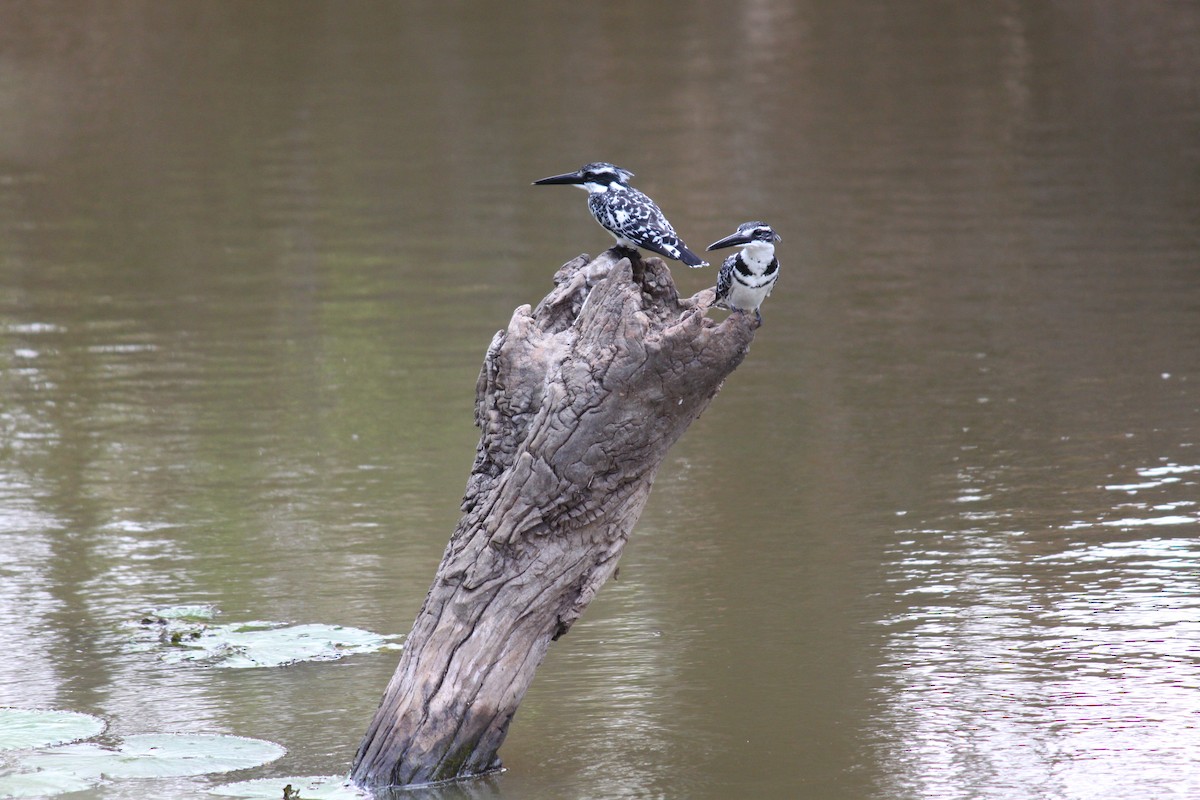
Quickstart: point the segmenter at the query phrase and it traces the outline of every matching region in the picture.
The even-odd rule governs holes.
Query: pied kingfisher
[[[588,207],[595,220],[614,236],[618,245],[632,249],[640,247],[681,262],[693,268],[709,265],[687,248],[656,204],[647,196],[627,183],[634,173],[606,162],[593,162],[585,165],[575,172],[552,176],[535,181],[533,185],[562,184],[576,185],[588,192]]]
[[[769,295],[778,277],[779,262],[775,257],[775,243],[781,241],[781,237],[766,223],[759,221],[750,221],[739,225],[735,233],[721,239],[708,246],[708,251],[736,245],[742,249],[726,258],[719,271],[716,293],[718,304],[729,309],[747,312],[754,311],[758,325],[763,324],[759,307]]]

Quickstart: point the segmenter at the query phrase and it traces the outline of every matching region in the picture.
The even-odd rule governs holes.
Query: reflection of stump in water
[[[553,289],[532,312],[527,305],[517,308],[507,329],[492,338],[477,385],[476,422],[482,432],[458,523],[395,672],[357,754],[352,773],[354,781],[371,786],[420,784],[480,774],[500,767],[497,755],[513,716],[552,640],[566,633],[614,571],[627,538],[648,499],[653,479],[669,448],[710,403],[727,375],[742,361],[754,336],[752,319],[735,313],[719,325],[703,316],[712,299],[711,290],[681,301],[664,262],[613,248],[592,261],[583,255],[560,268]]]

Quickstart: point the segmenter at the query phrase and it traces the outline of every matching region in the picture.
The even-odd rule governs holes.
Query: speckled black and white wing
[[[682,262],[692,267],[707,266],[706,262],[688,249],[655,203],[643,193],[631,187],[614,185],[606,191],[590,193],[588,199],[589,209],[599,224],[613,234],[618,243],[630,247],[639,247]]]
[[[716,296],[718,303],[723,305],[727,303],[731,291],[733,287],[735,273],[737,265],[738,254],[734,253],[725,259],[719,271],[718,276],[716,290]]]

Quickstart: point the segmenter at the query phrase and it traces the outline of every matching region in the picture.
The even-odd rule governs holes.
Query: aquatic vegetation
[[[0,708],[0,751],[18,751],[63,744],[93,737],[103,732],[106,726],[104,720],[83,713],[58,710]],[[90,779],[64,773],[49,773],[25,771],[18,754],[0,761],[0,798],[43,797],[86,789],[95,783]]]
[[[0,708],[0,798],[47,797],[84,790],[112,780],[198,776],[256,767],[280,758],[287,751],[273,742],[228,735],[149,733],[127,737],[113,744],[88,741],[106,730],[105,720],[72,711]],[[335,660],[347,655],[399,648],[398,636],[377,634],[356,628],[319,624],[289,625],[277,622],[213,623],[219,611],[211,605],[181,605],[151,611],[128,623],[133,632],[128,652],[157,652],[165,662],[192,662],[223,668],[277,667],[307,661]],[[304,800],[363,798],[362,794],[334,775],[232,783],[234,790],[251,792],[234,796],[279,798],[287,785]]]
[[[72,744],[41,751],[22,759],[23,766],[48,772],[65,773],[85,778],[134,778],[191,776],[225,772],[259,766],[282,757],[286,752],[285,748],[272,742],[229,735],[201,734],[145,734],[127,737],[115,748],[89,742]]]
[[[209,790],[210,794],[247,800],[277,800],[281,797],[291,797],[300,800],[362,800],[371,796],[350,784],[345,776],[292,776],[287,777],[259,779],[240,782],[216,787]]]
[[[0,751],[16,749],[27,749],[68,743],[93,737],[103,732],[106,726],[104,720],[90,715],[71,711],[9,708],[0,708]]]
[[[0,798],[49,797],[70,792],[83,791],[95,785],[96,781],[64,773],[42,772],[27,772],[9,775],[0,775]]]
[[[116,779],[179,777],[221,773],[258,766],[278,759],[286,753],[285,748],[272,742],[229,735],[199,734],[145,734],[127,737],[116,746],[107,746],[94,742],[82,742],[29,751],[11,758],[7,766],[0,767],[0,798],[47,796],[82,790],[99,783]]]
[[[209,622],[216,612],[208,606],[182,606],[155,611],[141,617],[132,650],[150,650],[166,647],[160,657],[167,662],[196,662],[220,668],[253,668],[285,666],[301,662],[335,660],[351,654],[400,649],[397,635],[383,635],[352,627],[318,624],[287,625],[279,622],[259,621],[214,625]]]

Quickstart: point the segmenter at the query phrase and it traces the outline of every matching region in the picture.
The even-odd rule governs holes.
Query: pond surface
[[[528,183],[599,158],[631,169],[695,250],[758,218],[780,231],[782,274],[749,357],[667,459],[619,574],[545,661],[501,751],[507,774],[421,796],[510,798],[771,798],[1073,800],[1200,796],[1200,12],[1194,4],[789,2],[609,4],[329,4],[288,2],[0,5],[0,653],[0,706],[58,708],[102,717],[109,736],[221,732],[285,745],[283,759],[235,775],[108,784],[70,798],[188,797],[232,779],[344,773],[398,658],[394,651],[268,669],[216,669],[133,646],[140,618],[157,608],[211,606],[219,623],[325,624],[403,635],[416,614],[453,526],[477,436],[471,422],[475,380],[488,340],[518,305],[542,298],[558,265],[611,242],[586,214],[582,192]],[[715,271],[675,269],[683,294],[713,285]]]

